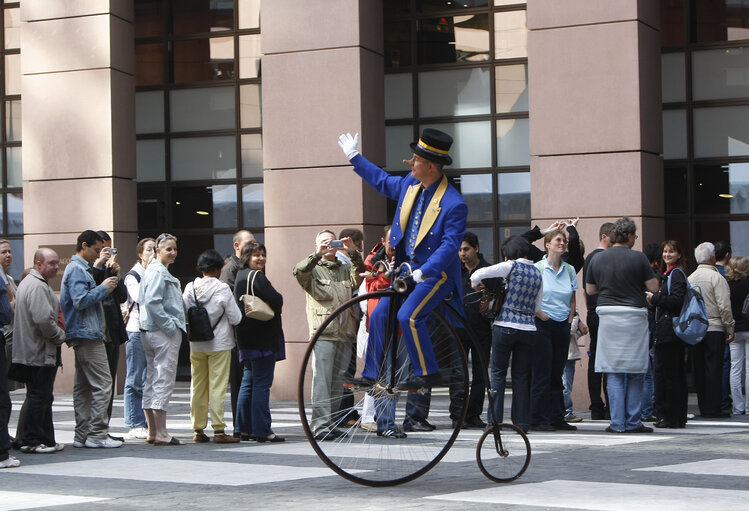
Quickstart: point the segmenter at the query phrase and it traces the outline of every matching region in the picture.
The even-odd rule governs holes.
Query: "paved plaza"
[[[181,447],[154,447],[141,442],[128,442],[119,449],[76,449],[72,447],[74,420],[71,394],[57,395],[54,407],[57,440],[66,444],[65,450],[55,454],[15,454],[22,462],[21,468],[0,470],[0,511],[23,509],[77,510],[100,509],[277,509],[332,510],[485,509],[534,510],[538,509],[641,510],[742,509],[749,500],[749,418],[690,420],[685,430],[657,430],[652,434],[605,434],[607,422],[584,420],[574,433],[531,433],[532,461],[526,475],[511,484],[495,484],[482,476],[471,453],[481,432],[474,430],[462,430],[450,454],[431,471],[415,481],[393,488],[369,488],[348,482],[332,472],[317,457],[304,437],[295,402],[273,402],[272,409],[275,433],[287,437],[286,443],[193,444],[189,416],[189,385],[180,381],[169,408],[169,430],[188,444]],[[115,401],[112,433],[124,433],[121,395]],[[13,433],[25,390],[11,392],[14,410],[10,425]],[[447,415],[447,397],[434,396],[431,415]]]

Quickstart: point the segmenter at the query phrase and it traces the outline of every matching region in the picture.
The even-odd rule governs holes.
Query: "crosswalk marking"
[[[749,460],[741,459],[729,459],[723,458],[717,459],[669,465],[634,469],[641,471],[652,471],[676,473],[682,473],[703,475],[749,477]]]
[[[72,495],[48,494],[35,492],[5,491],[0,490],[0,511],[12,511],[26,509],[32,509],[51,506],[81,504],[109,500],[105,498],[88,497]],[[17,472],[20,469],[12,469]]]

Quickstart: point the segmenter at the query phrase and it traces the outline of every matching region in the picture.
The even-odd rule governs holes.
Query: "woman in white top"
[[[214,338],[208,341],[190,342],[191,382],[191,390],[190,411],[195,443],[207,442],[211,440],[203,431],[207,424],[207,416],[210,409],[211,423],[214,432],[213,443],[236,443],[241,440],[225,433],[224,410],[231,360],[231,351],[235,345],[234,326],[240,323],[242,314],[230,288],[227,284],[218,280],[224,263],[222,256],[215,250],[204,251],[198,258],[197,270],[204,275],[187,284],[183,293],[184,305],[186,309],[198,305],[203,306],[206,310],[213,328]]]
[[[139,301],[140,282],[149,263],[153,258],[154,254],[155,242],[154,238],[144,238],[139,241],[136,247],[138,261],[126,275],[124,280],[127,290],[128,298],[125,305],[128,311],[126,327],[128,338],[125,348],[127,370],[124,391],[124,415],[125,425],[130,429],[124,438],[131,439],[147,439],[147,424],[142,405],[143,386],[146,376],[146,360],[142,344],[139,323]]]

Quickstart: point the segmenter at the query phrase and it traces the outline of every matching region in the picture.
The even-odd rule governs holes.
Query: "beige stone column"
[[[531,178],[533,220],[543,227],[555,219],[580,216],[579,230],[588,252],[598,245],[598,229],[602,223],[627,215],[638,223],[640,236],[635,249],[641,249],[643,242],[661,242],[664,234],[663,220],[662,122],[661,117],[659,3],[646,0],[620,0],[613,2],[530,0],[528,4]],[[584,366],[577,369],[573,402],[576,410],[586,410],[589,403]],[[584,297],[578,293],[578,309],[585,318]]]
[[[384,164],[384,129],[382,31],[382,8],[380,0],[267,0],[262,2],[263,155],[264,159],[265,237],[269,257],[268,276],[284,297],[284,330],[286,338],[287,360],[277,366],[272,397],[279,399],[295,399],[300,361],[309,340],[304,293],[291,274],[293,266],[312,252],[315,234],[326,227],[337,233],[344,227],[363,228],[366,236],[365,245],[371,247],[386,222],[385,201],[354,173],[337,144],[341,132],[361,133],[360,151],[375,163]]]
[[[113,236],[113,244],[121,249],[119,259],[124,267],[133,264],[137,231],[137,210],[135,176],[135,143],[133,5],[131,0],[92,1],[88,0],[69,0],[52,2],[45,0],[25,0],[21,6],[21,41],[23,122],[23,183],[25,264],[30,267],[34,251],[41,245],[74,245],[78,234],[86,229],[105,230]],[[56,387],[70,389],[73,373],[72,353],[64,347],[66,371],[57,380]],[[58,254],[63,258],[72,254]]]

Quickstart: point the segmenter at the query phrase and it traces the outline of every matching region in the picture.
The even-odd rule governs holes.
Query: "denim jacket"
[[[79,339],[103,340],[103,313],[101,303],[109,294],[107,289],[103,284],[96,286],[90,265],[78,255],[74,255],[70,263],[66,266],[63,276],[61,286],[60,303],[65,319],[66,340]]]
[[[165,266],[157,260],[153,260],[148,266],[141,282],[139,299],[140,309],[139,321],[141,330],[149,331],[160,330],[170,337],[176,333],[177,329],[186,331],[184,307],[180,283],[178,279],[171,275]]]

